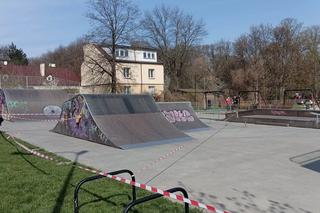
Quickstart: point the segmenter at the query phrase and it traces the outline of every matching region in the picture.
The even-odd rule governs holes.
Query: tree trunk
[[[117,84],[116,75],[116,63],[114,59],[111,66],[112,66],[112,76],[111,89],[111,93],[116,93]]]

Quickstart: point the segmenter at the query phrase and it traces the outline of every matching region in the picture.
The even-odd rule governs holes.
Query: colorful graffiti
[[[49,106],[45,106],[43,109],[43,114],[49,116],[58,116],[60,115],[62,110],[61,107],[54,105],[47,105]]]
[[[63,125],[64,132],[78,138],[94,141],[101,141],[99,142],[105,144],[108,142],[108,138],[101,131],[97,126],[93,118],[83,97],[83,96],[79,95],[68,101],[64,103],[62,108],[61,119],[60,125]]]
[[[19,112],[26,113],[28,110],[28,102],[26,101],[8,101],[7,104],[8,109],[11,109],[16,111],[17,109]]]
[[[188,110],[172,110],[170,111],[161,111],[162,113],[170,123],[183,122],[193,122],[195,120],[194,118]]]

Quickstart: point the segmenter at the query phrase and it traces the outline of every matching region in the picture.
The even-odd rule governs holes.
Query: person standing
[[[227,108],[228,111],[231,111],[232,102],[232,98],[228,96],[226,100]]]
[[[0,127],[2,124],[4,120],[3,117],[2,113],[3,115],[3,100],[4,99],[0,98]]]

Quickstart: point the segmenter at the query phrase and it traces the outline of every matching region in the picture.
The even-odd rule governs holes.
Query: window
[[[155,95],[155,86],[149,86],[148,88],[148,92],[153,95],[154,93]]]
[[[128,50],[125,50],[120,49],[116,50],[116,57],[128,57]]]
[[[154,75],[154,69],[148,69],[148,77],[151,78],[155,78]]]
[[[131,87],[129,86],[124,86],[124,94],[131,94]]]
[[[130,68],[123,68],[123,74],[124,78],[130,78]]]
[[[143,58],[146,59],[155,59],[155,53],[153,52],[144,52],[143,54]]]

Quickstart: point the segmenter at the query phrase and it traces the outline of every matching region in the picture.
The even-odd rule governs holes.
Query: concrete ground
[[[144,183],[164,189],[176,186],[181,186],[188,190],[191,198],[209,204],[237,213],[243,212],[256,213],[270,212],[275,213],[304,213],[309,212],[320,213],[320,173],[303,167],[294,158],[304,162],[308,161],[308,153],[312,153],[312,159],[320,158],[320,131],[316,129],[311,129],[271,126],[243,124],[239,123],[229,123],[211,120],[206,123],[213,129],[203,131],[187,132],[195,140],[182,143],[160,145],[128,150],[121,150],[66,136],[47,131],[54,127],[55,123],[49,122],[17,122],[13,123],[5,122],[2,129],[21,139],[71,160],[77,159],[81,163],[101,170],[112,171],[126,168],[136,173],[137,182]]]

